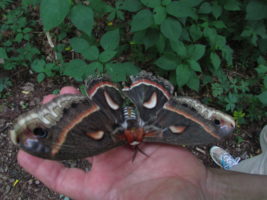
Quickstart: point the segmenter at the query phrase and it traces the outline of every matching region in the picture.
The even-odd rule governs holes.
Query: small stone
[[[40,182],[41,181],[37,180],[35,182],[36,185],[40,184]]]
[[[8,193],[11,189],[11,188],[8,184],[5,188],[5,193]]]

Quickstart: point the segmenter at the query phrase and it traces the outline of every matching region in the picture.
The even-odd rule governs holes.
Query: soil
[[[24,171],[18,164],[16,158],[18,148],[11,143],[8,133],[8,131],[12,124],[12,122],[17,116],[26,111],[31,109],[40,103],[43,96],[49,94],[53,91],[60,88],[65,85],[71,85],[78,86],[77,83],[73,82],[67,78],[62,77],[58,77],[51,79],[47,79],[41,83],[37,83],[36,76],[30,76],[28,71],[26,69],[19,72],[10,72],[6,75],[13,78],[13,86],[6,90],[3,97],[0,100],[0,182],[0,199],[5,200],[36,200],[49,199],[53,200],[58,199],[63,199],[68,200],[69,198],[50,190],[39,181]],[[232,136],[224,141],[216,145],[222,147],[232,154],[235,157],[239,156],[242,159],[246,159],[261,153],[261,152],[258,140],[259,133],[263,124],[259,123],[260,124],[251,124],[250,126],[240,127],[237,128]],[[217,167],[211,159],[209,155],[209,150],[212,145],[206,146],[199,146],[187,148],[202,161],[208,167]],[[76,166],[84,168],[88,168],[88,164],[81,160],[68,163],[71,167]]]

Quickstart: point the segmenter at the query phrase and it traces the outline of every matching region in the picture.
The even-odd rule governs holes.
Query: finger
[[[36,157],[29,154],[25,152],[20,150],[18,154],[18,162],[26,171],[30,173],[41,181],[47,186],[52,189],[58,192],[66,195],[75,199],[81,199],[86,196],[83,185],[85,182],[86,174],[83,170],[75,168],[66,168],[60,163],[56,161],[47,160]],[[90,174],[87,174],[87,178],[88,176]]]
[[[60,94],[80,94],[79,90],[78,90],[75,88],[71,86],[67,86],[63,87],[60,91]]]
[[[57,97],[57,95],[51,94],[49,95],[47,95],[43,97],[42,104],[48,103],[50,101],[56,97]]]

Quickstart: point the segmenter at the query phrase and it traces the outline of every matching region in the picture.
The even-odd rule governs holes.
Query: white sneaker
[[[228,170],[239,163],[240,159],[240,157],[234,158],[226,151],[223,149],[217,146],[213,146],[210,150],[210,153],[211,157],[215,163],[221,167],[226,170]]]

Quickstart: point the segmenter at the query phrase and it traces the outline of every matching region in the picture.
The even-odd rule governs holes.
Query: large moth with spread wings
[[[50,102],[19,116],[10,132],[12,141],[25,151],[33,155],[44,158],[58,160],[74,159],[83,158],[96,155],[118,146],[127,144],[135,146],[143,142],[146,143],[150,142],[163,143],[174,145],[196,145],[213,143],[230,134],[235,127],[235,123],[232,117],[217,110],[210,108],[191,98],[172,96],[173,90],[173,85],[163,78],[154,76],[150,73],[146,72],[142,72],[135,76],[130,76],[131,83],[129,87],[121,88],[106,77],[98,77],[90,79],[86,84],[87,92],[87,96],[74,94],[66,94],[58,96]]]

